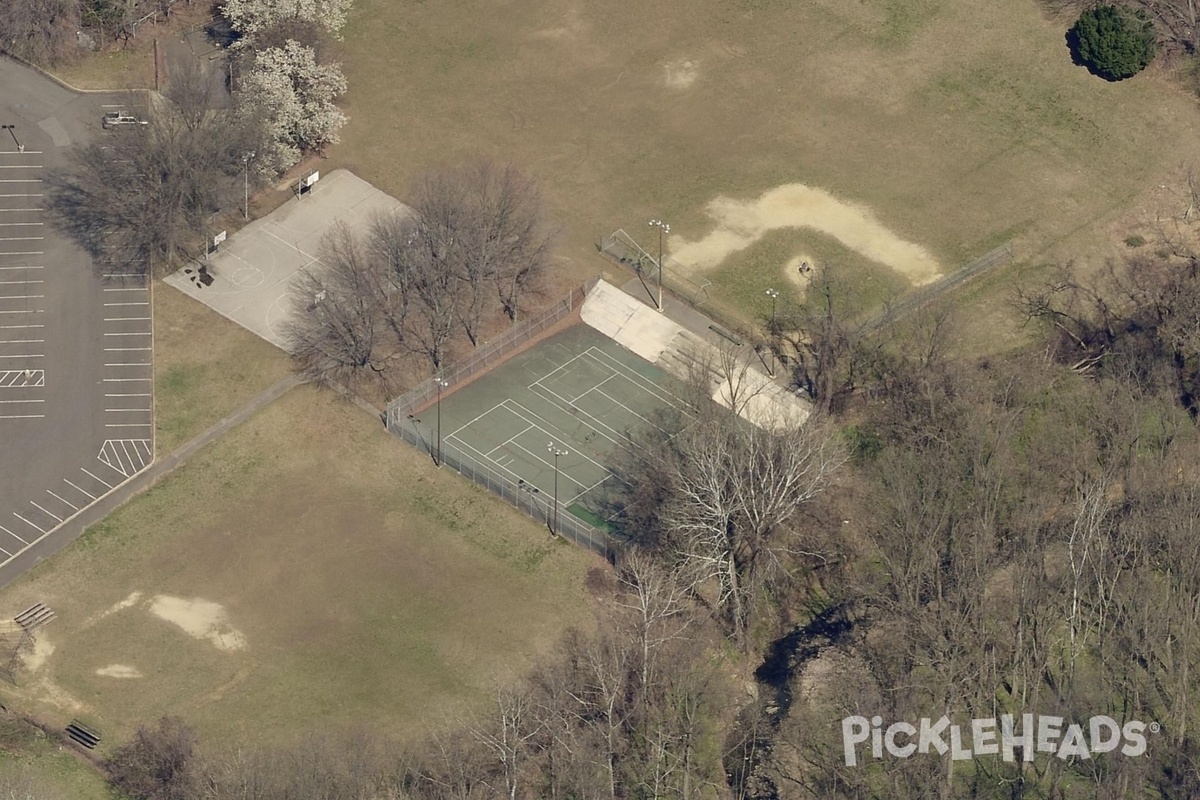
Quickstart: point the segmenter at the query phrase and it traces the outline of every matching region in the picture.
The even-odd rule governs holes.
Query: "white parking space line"
[[[105,318],[104,322],[114,322],[137,321],[149,321],[151,317],[117,317],[115,318]]]
[[[0,400],[0,404],[29,404],[44,403],[45,399],[13,399],[9,400]],[[25,388],[24,386],[19,388]]]
[[[114,488],[112,484],[110,484],[106,481],[96,475],[85,468],[81,468],[83,472],[84,472],[94,479],[98,481],[103,484],[110,489]]]
[[[152,410],[149,408],[106,408],[105,412],[113,413],[126,412],[148,412]]]
[[[153,348],[145,347],[133,347],[131,348],[104,348],[105,352],[128,352],[149,351]]]
[[[13,515],[31,527],[43,533],[47,531],[14,511],[13,511]],[[23,543],[28,544],[28,542],[15,534],[13,534],[16,538],[20,539]]]
[[[111,287],[102,289],[105,292],[126,292],[139,291],[143,292],[148,291],[145,287]]]
[[[45,418],[45,415],[40,414],[36,415],[0,415],[0,419],[34,419]]]
[[[28,325],[0,325],[0,330],[11,329],[25,329],[42,328],[46,327],[42,324],[32,324]]]
[[[23,543],[28,544],[20,537],[14,533],[10,530],[0,525],[0,530],[12,537]]]
[[[109,307],[132,306],[147,306],[150,304],[146,301],[135,301],[133,302],[124,302],[104,303],[104,306]],[[149,319],[148,317],[143,319]]]
[[[152,426],[148,423],[105,423],[105,428],[129,428],[133,427],[138,428],[148,428]]]
[[[13,344],[36,343],[44,343],[45,339],[17,339],[13,340],[5,339],[0,339],[0,344]]]
[[[0,183],[42,183],[45,182],[41,179],[0,179]]]
[[[41,284],[45,283],[45,281],[41,279],[31,279],[27,280],[0,281],[0,285],[18,285]]]
[[[151,378],[103,378],[103,382],[149,382]]]
[[[0,358],[11,359],[34,358],[44,358],[44,355],[40,354],[21,354],[17,355],[0,355]]]
[[[93,500],[98,498],[77,485],[68,479],[64,479],[64,482],[88,497]]]
[[[147,336],[151,335],[150,332],[106,332],[102,335],[107,336]]]
[[[43,165],[25,164],[19,164],[17,165],[0,165],[0,169],[38,169],[43,168]]]
[[[47,489],[46,491],[61,502],[73,509],[73,510],[78,511],[79,507],[71,503],[64,498],[50,490]]]
[[[30,500],[30,504],[37,508],[60,523],[63,521],[62,518],[54,514],[36,502]]]

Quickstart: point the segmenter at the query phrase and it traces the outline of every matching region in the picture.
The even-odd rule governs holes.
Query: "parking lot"
[[[48,174],[66,164],[72,149],[105,135],[100,123],[105,112],[131,104],[131,99],[119,94],[76,94],[11,61],[0,59],[0,252],[0,564],[51,536],[55,527],[150,464],[153,460],[150,292],[147,280],[129,269],[94,264],[88,255],[57,229],[48,210]]]

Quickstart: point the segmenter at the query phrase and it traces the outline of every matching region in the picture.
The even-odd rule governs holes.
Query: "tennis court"
[[[588,522],[598,522],[604,483],[612,476],[607,465],[614,450],[642,427],[654,425],[655,411],[681,406],[676,385],[665,373],[586,325],[575,325],[459,388],[452,385],[445,388],[440,404],[436,403],[413,417],[432,433],[431,449],[436,453],[438,429],[444,454],[462,453],[508,476],[524,490],[549,500],[554,497],[557,460],[557,496],[560,506]]]

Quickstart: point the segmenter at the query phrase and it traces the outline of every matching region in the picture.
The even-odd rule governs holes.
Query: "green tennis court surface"
[[[576,507],[578,515],[592,523],[596,518],[589,513],[600,510],[601,487],[612,476],[607,465],[613,452],[640,428],[654,424],[654,412],[669,407],[680,407],[677,384],[660,370],[586,325],[576,325],[510,360],[459,389],[451,385],[442,393],[440,429],[444,448],[454,448],[491,465],[525,487],[553,498],[555,479],[555,449],[567,453],[558,457],[558,498],[562,508]],[[436,403],[414,417],[427,429],[438,430]]]

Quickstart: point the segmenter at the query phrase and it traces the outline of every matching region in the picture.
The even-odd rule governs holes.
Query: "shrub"
[[[1120,80],[1138,73],[1150,63],[1156,54],[1157,44],[1152,24],[1141,11],[1135,12],[1112,5],[1101,5],[1083,12],[1070,32],[1069,37],[1079,59],[1097,74],[1109,80]]]

